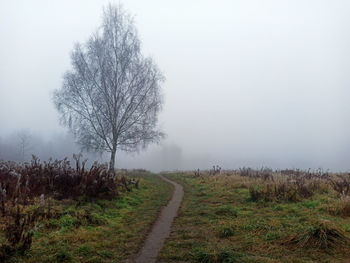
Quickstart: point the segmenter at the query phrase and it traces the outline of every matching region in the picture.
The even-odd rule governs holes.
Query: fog
[[[118,151],[116,163],[118,168],[146,168],[154,171],[184,169],[205,169],[217,164],[226,169],[244,166],[256,167],[267,166],[273,168],[321,168],[337,171],[350,169],[349,155],[350,151],[350,84],[350,48],[350,1],[329,1],[319,0],[301,1],[261,0],[217,1],[169,1],[151,0],[147,1],[127,0],[119,2],[134,16],[141,40],[143,53],[154,59],[166,78],[163,87],[165,101],[159,125],[168,136],[159,144],[138,153],[128,154]],[[26,160],[32,151],[44,160],[50,156],[57,158],[79,151],[67,129],[59,125],[59,117],[52,101],[53,91],[61,86],[63,73],[70,68],[70,54],[75,42],[84,42],[97,29],[101,22],[102,9],[108,2],[99,0],[52,1],[40,0],[30,1],[1,1],[0,19],[0,158],[21,160],[18,133],[25,131],[30,137],[30,145],[26,152]],[[89,159],[105,160],[103,156],[89,154]]]

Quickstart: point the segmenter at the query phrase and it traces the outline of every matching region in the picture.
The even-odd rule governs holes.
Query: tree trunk
[[[116,149],[113,149],[111,153],[111,156],[109,166],[109,173],[114,174],[115,159],[116,153]]]

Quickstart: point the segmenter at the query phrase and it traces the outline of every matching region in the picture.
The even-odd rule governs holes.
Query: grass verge
[[[172,191],[172,186],[162,180],[158,176],[150,175],[145,175],[140,177],[139,189],[135,189],[131,192],[127,193],[122,193],[116,198],[112,200],[98,200],[81,204],[73,201],[65,201],[56,202],[53,208],[59,216],[53,218],[45,221],[38,225],[34,232],[32,248],[23,255],[16,255],[9,259],[9,263],[16,262],[91,262],[122,262],[138,251],[151,225],[156,218],[162,206],[166,204],[171,197]],[[6,239],[0,234],[0,244]]]
[[[183,202],[173,226],[170,238],[166,242],[158,258],[159,262],[202,262],[211,263],[220,262],[224,263],[235,262],[344,262],[350,258],[350,246],[348,240],[350,236],[350,217],[335,215],[329,212],[329,208],[338,205],[339,199],[336,194],[315,192],[312,197],[303,199],[298,202],[281,201],[259,202],[252,200],[249,190],[249,185],[240,179],[235,179],[229,176],[205,176],[195,177],[190,174],[169,174],[169,178],[176,181],[184,186],[185,193]]]

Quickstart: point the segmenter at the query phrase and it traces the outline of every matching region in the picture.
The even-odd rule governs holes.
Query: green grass
[[[338,202],[336,196],[329,193],[316,193],[313,197],[297,202],[255,202],[251,200],[247,183],[240,181],[235,182],[226,176],[207,176],[195,177],[184,174],[173,174],[168,177],[184,185],[185,196],[177,218],[175,219],[170,238],[166,242],[159,256],[159,262],[205,262],[209,263],[220,262],[343,262],[350,257],[350,247],[349,242],[325,249],[321,246],[312,246],[313,238],[318,239],[319,224],[325,220],[340,231],[344,231],[346,238],[350,238],[350,217],[332,216],[327,209]],[[286,241],[292,237],[303,238],[306,232],[310,241],[303,246],[298,246]],[[333,233],[334,229],[326,229],[325,233],[329,235]]]
[[[135,254],[142,245],[144,239],[152,223],[156,218],[162,206],[166,204],[170,198],[172,193],[172,186],[162,180],[158,176],[150,175],[146,175],[141,177],[139,189],[134,189],[129,193],[121,193],[118,197],[113,200],[98,200],[94,202],[88,202],[78,206],[75,202],[59,203],[56,208],[61,211],[62,215],[57,218],[44,222],[40,224],[34,234],[32,246],[30,250],[23,256],[18,255],[11,258],[8,262],[30,262],[34,263],[47,262],[121,262],[126,259]]]

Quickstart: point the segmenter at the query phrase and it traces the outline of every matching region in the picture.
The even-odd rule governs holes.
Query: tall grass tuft
[[[328,207],[328,211],[331,215],[336,216],[349,217],[350,215],[350,197],[348,196],[344,196],[344,195],[340,198],[339,202]]]
[[[315,225],[308,228],[305,232],[294,235],[290,237],[282,243],[286,244],[295,245],[298,247],[310,247],[315,248],[326,249],[345,245],[348,240],[344,234],[343,230],[334,225],[334,224],[327,220],[323,220]]]

